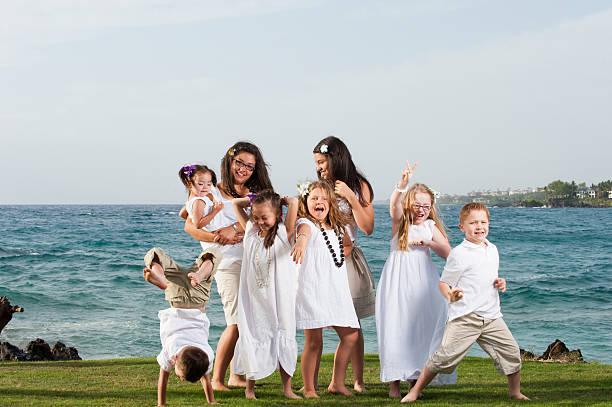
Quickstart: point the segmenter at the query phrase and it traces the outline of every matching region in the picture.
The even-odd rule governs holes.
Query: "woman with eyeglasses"
[[[362,319],[374,315],[375,305],[374,283],[371,272],[362,251],[356,244],[358,229],[369,236],[374,229],[373,190],[368,180],[357,170],[347,147],[338,137],[330,136],[322,140],[314,147],[313,154],[318,177],[332,182],[338,199],[338,204],[341,210],[349,215],[351,222],[347,227],[347,232],[353,244],[353,249],[351,253],[346,259],[347,274],[353,303],[358,319]],[[364,336],[360,327],[357,343],[351,354],[351,361],[354,378],[354,390],[358,392],[365,391],[363,376],[364,356]]]
[[[234,353],[234,349],[239,336],[237,312],[238,292],[243,253],[242,241],[244,232],[233,210],[232,199],[246,196],[251,193],[256,193],[265,189],[273,189],[269,178],[266,164],[258,147],[248,142],[236,142],[226,153],[221,162],[221,181],[218,185],[218,200],[223,204],[223,208],[214,218],[207,228],[213,232],[196,228],[183,210],[180,215],[186,219],[185,231],[197,240],[201,241],[202,247],[215,246],[221,251],[223,257],[214,277],[223,306],[227,326],[220,338],[217,347],[212,382],[213,390],[230,390],[224,385],[226,372]],[[229,386],[246,386],[245,378],[231,373],[228,382]]]
[[[376,319],[380,366],[380,379],[384,382],[390,382],[389,398],[400,397],[400,381],[409,381],[411,388],[416,381],[426,361],[440,345],[445,327],[447,302],[438,292],[439,273],[431,259],[431,251],[445,260],[451,249],[442,220],[434,204],[435,195],[431,189],[424,184],[416,183],[408,187],[416,166],[411,167],[406,162],[406,169],[402,171],[400,179],[390,197],[390,215],[392,223],[391,237],[391,250],[381,273],[376,295]],[[437,384],[456,383],[456,373],[443,374],[436,376]]]

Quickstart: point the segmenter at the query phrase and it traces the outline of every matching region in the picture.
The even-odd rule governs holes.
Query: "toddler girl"
[[[292,251],[294,261],[300,264],[298,276],[298,286],[296,302],[296,324],[298,329],[305,329],[305,342],[301,362],[302,373],[304,385],[304,397],[309,398],[318,398],[315,389],[316,378],[322,350],[322,329],[332,327],[341,339],[335,355],[332,379],[327,391],[336,394],[353,395],[345,386],[345,378],[349,357],[357,341],[359,325],[351,297],[344,258],[350,254],[351,242],[344,229],[348,221],[346,215],[339,210],[333,187],[328,181],[317,181],[305,186],[301,186],[302,191],[299,200],[296,243]]]
[[[282,198],[272,190],[265,190],[254,196],[232,200],[233,208],[240,223],[245,230],[244,243],[244,252],[240,280],[238,306],[238,329],[240,333],[234,352],[233,374],[246,374],[247,384],[245,391],[246,398],[255,399],[255,381],[265,378],[279,368],[285,397],[294,399],[301,398],[292,392],[291,381],[297,361],[297,351],[295,313],[296,278],[297,268],[290,258],[291,247],[294,240],[294,228],[297,212],[298,198]],[[284,226],[281,217],[283,203],[288,206]],[[250,220],[244,210],[250,203],[252,197],[251,213]]]
[[[408,185],[416,166],[410,168],[408,164],[390,198],[390,212],[392,223],[391,252],[384,266],[378,286],[376,297],[376,320],[380,361],[380,379],[384,382],[391,382],[389,397],[400,397],[400,381],[410,381],[412,386],[418,377],[425,362],[438,347],[441,341],[446,319],[446,302],[437,290],[439,275],[429,255],[432,250],[445,260],[451,249],[441,220],[437,216],[432,190],[423,184],[415,184],[408,189]],[[455,383],[456,373],[440,376],[439,383]]]

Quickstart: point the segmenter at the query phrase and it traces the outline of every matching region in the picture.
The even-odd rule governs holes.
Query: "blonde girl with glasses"
[[[390,216],[392,221],[391,244],[391,251],[382,271],[376,294],[376,319],[380,364],[380,379],[384,382],[390,382],[389,397],[400,398],[400,381],[409,381],[411,388],[416,381],[426,361],[440,345],[446,320],[446,301],[438,292],[439,273],[432,261],[431,256],[432,251],[443,259],[447,258],[451,249],[442,221],[434,204],[434,192],[424,184],[416,183],[408,187],[417,164],[412,167],[406,161],[406,169],[402,171],[400,179],[390,197]],[[456,383],[456,372],[446,375],[439,375],[437,384]]]

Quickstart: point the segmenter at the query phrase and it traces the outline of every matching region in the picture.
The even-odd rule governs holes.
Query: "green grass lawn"
[[[120,360],[53,362],[0,362],[0,406],[156,406],[156,386],[159,369],[155,359],[118,359]],[[524,362],[522,374],[522,392],[533,399],[528,405],[612,405],[612,365],[596,364],[566,364],[531,362]],[[379,365],[377,355],[367,355],[365,368],[367,392],[353,397],[332,396],[323,391],[330,380],[334,355],[324,355],[321,364],[320,382],[323,388],[319,392],[320,400],[291,401],[283,397],[278,373],[258,383],[256,393],[259,401],[245,401],[243,389],[236,388],[228,392],[216,392],[215,396],[218,402],[225,405],[266,406],[287,405],[333,405],[358,406],[399,405],[399,399],[388,399],[388,386],[379,381]],[[515,405],[525,403],[518,401],[510,401],[507,396],[506,378],[497,373],[489,359],[468,357],[458,366],[458,384],[425,389],[423,398],[416,405],[456,406],[487,405]],[[206,404],[204,393],[200,385],[181,381],[172,373],[168,386],[167,402],[171,406],[193,406]],[[302,384],[299,364],[292,384],[295,389],[300,388]],[[408,385],[402,385],[402,395],[406,393]]]

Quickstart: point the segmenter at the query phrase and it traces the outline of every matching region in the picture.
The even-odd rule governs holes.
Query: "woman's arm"
[[[186,209],[186,208],[185,204],[180,210],[178,215],[182,218],[186,220],[188,217],[188,213]]]
[[[246,230],[246,225],[248,221],[248,217],[244,210],[244,208],[248,207],[250,203],[250,199],[247,197],[243,198],[236,198],[232,200],[232,206],[234,211],[243,230]]]
[[[217,242],[218,238],[217,238],[215,233],[210,232],[203,229],[199,229],[195,226],[191,220],[191,218],[187,218],[185,222],[184,228],[185,232],[191,236],[195,239],[199,241],[208,242]]]
[[[290,243],[294,243],[295,239],[294,235],[295,231],[295,225],[297,217],[298,205],[298,199],[295,197],[288,197],[286,196],[282,198],[284,202],[288,207],[284,222],[287,233]]]
[[[365,206],[362,206],[361,203],[354,192],[342,181],[335,181],[335,193],[346,200],[350,205],[357,225],[366,235],[370,235],[373,231],[374,225],[374,212],[369,189],[365,182],[361,182],[363,200],[369,203]]]

